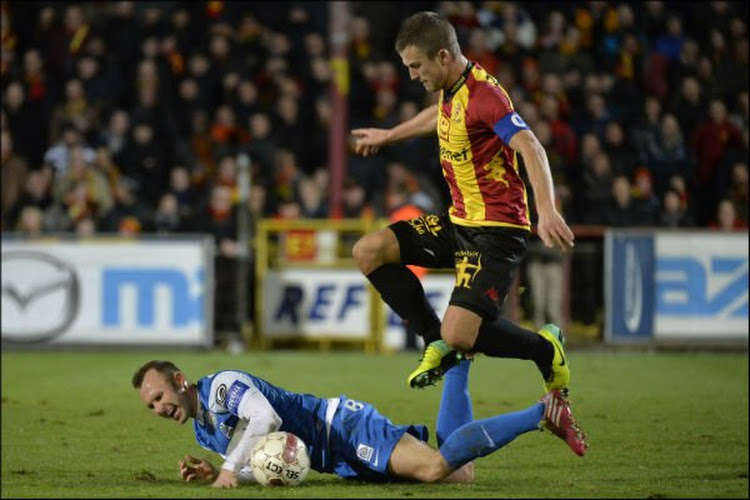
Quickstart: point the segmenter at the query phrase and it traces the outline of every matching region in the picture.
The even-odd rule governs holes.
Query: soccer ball
[[[265,486],[295,486],[302,482],[307,476],[310,466],[310,460],[306,445],[300,438],[289,432],[276,431],[262,437],[254,446],[251,453],[250,465],[253,475],[257,482]]]

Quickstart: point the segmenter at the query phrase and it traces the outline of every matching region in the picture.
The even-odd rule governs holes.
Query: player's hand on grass
[[[237,477],[235,473],[229,470],[225,469],[221,469],[215,481],[213,482],[212,487],[219,488],[234,488],[238,486],[239,482]]]
[[[353,138],[353,148],[355,153],[366,157],[370,155],[376,154],[381,146],[387,143],[388,137],[388,131],[384,129],[372,128],[359,128],[351,131]]]
[[[213,465],[209,461],[187,455],[179,462],[180,474],[183,480],[190,482],[191,481],[212,481],[217,478],[218,473]]]

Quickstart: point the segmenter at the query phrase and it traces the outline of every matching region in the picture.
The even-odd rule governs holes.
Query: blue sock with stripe
[[[444,376],[444,384],[441,402],[437,416],[436,433],[438,449],[445,440],[449,436],[457,429],[473,420],[472,403],[468,388],[468,374],[471,361],[463,360],[446,372]]]
[[[520,435],[536,429],[544,414],[544,403],[538,403],[528,408],[517,412],[499,415],[465,424],[449,435],[439,450],[448,463],[454,470],[475,459],[489,454],[504,446]]]

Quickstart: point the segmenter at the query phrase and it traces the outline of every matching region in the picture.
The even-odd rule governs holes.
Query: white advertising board
[[[656,338],[672,339],[691,338],[707,338],[748,339],[748,244],[747,233],[738,234],[726,233],[684,233],[680,234],[658,233],[655,238],[654,251],[656,257],[654,334]]]
[[[366,279],[357,270],[333,269],[322,270],[293,268],[269,271],[264,282],[263,329],[265,335],[278,338],[292,337],[356,339],[365,340],[371,333],[371,297]],[[451,274],[426,275],[422,282],[428,299],[440,318],[447,307],[455,280]],[[382,310],[386,317],[386,329],[383,340],[386,347],[400,349],[405,344],[405,331],[402,321],[384,304]]]

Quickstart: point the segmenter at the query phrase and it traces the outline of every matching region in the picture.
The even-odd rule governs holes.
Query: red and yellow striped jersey
[[[439,96],[437,124],[442,172],[449,186],[452,202],[449,212],[451,220],[456,224],[466,226],[503,226],[530,229],[526,188],[520,176],[516,153],[506,144],[515,133],[528,127],[514,110],[509,95],[496,79],[477,64],[470,63],[461,78],[448,90],[443,90]]]

